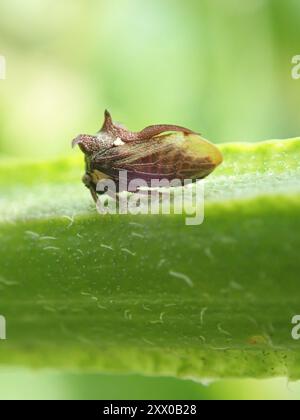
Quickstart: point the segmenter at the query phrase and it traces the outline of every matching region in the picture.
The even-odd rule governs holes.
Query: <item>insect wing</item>
[[[152,179],[158,179],[165,178],[169,180],[175,179],[196,178],[202,178],[208,175],[222,160],[222,156],[216,147],[198,135],[178,133],[154,137],[148,140],[138,141],[129,143],[108,149],[95,157],[92,164],[99,170],[105,169],[106,174],[116,177],[118,172],[124,170],[128,171],[129,178],[141,178],[148,182]]]

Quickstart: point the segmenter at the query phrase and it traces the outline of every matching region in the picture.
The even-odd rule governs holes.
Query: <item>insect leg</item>
[[[98,200],[98,196],[96,192],[93,187],[88,188],[90,189],[90,192],[93,199],[96,204]]]
[[[97,203],[98,197],[97,195],[95,186],[90,175],[86,173],[83,177],[82,180],[82,181],[86,187],[90,190],[91,195],[95,203]]]

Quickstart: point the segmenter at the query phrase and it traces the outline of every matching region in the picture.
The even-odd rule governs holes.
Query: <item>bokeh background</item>
[[[7,79],[0,81],[0,157],[11,156],[32,159],[40,159],[72,153],[69,141],[80,132],[94,133],[102,126],[103,110],[108,107],[115,119],[136,131],[152,123],[175,123],[195,129],[214,142],[241,141],[258,141],[266,139],[300,136],[300,81],[291,77],[292,57],[300,54],[300,0],[108,0],[0,0],[0,55],[5,56],[7,63]],[[113,398],[205,398],[300,398],[300,386],[296,384],[288,385],[286,380],[268,381],[224,381],[207,387],[191,382],[165,378],[145,378],[133,376],[86,375],[19,371],[0,373],[0,398],[24,397]]]

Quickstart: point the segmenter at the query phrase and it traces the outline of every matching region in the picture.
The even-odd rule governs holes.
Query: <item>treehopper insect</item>
[[[139,132],[132,132],[113,121],[109,112],[105,110],[105,119],[102,128],[96,135],[81,134],[72,141],[72,147],[78,145],[85,156],[86,171],[82,181],[90,191],[95,203],[98,199],[97,184],[104,179],[112,179],[117,185],[120,171],[127,171],[128,184],[131,180],[138,178],[144,180],[150,186],[151,179],[160,180],[165,179],[169,181],[176,179],[183,181],[187,179],[197,180],[205,178],[223,161],[222,156],[217,147],[203,138],[195,132],[182,126],[161,124],[149,126]]]

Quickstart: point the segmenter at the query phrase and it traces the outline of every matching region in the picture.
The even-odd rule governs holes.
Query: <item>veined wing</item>
[[[170,180],[177,178],[181,179],[190,178],[202,178],[208,175],[222,160],[221,154],[215,146],[208,142],[198,135],[180,133],[172,134],[154,137],[149,140],[137,141],[111,148],[94,157],[93,164],[98,170],[103,170],[108,174],[112,176],[117,176],[118,172],[126,169],[130,178],[141,178],[147,180],[165,178]]]

